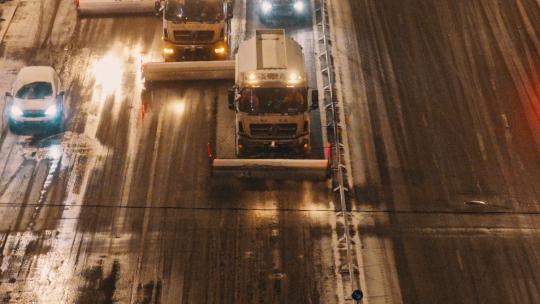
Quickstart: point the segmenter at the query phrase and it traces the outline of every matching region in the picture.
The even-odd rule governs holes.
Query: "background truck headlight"
[[[262,3],[262,10],[264,14],[269,13],[272,9],[272,4],[270,2],[266,1],[265,1],[263,2]]]
[[[13,117],[21,117],[23,115],[23,111],[18,107],[16,106],[12,106],[10,110],[10,115]]]
[[[58,112],[57,109],[56,105],[51,105],[53,106],[48,107],[46,111],[45,110],[45,115],[48,117],[54,117],[57,113]]]
[[[225,47],[217,47],[219,48],[215,48],[214,51],[215,53],[220,55],[225,53]]]
[[[304,5],[303,1],[296,1],[294,4],[294,9],[298,12],[302,12],[304,9]]]
[[[174,49],[170,48],[164,48],[163,51],[164,54],[169,55],[173,54],[174,53]]]

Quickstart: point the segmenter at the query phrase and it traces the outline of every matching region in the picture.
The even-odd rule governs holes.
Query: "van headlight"
[[[58,110],[56,105],[51,105],[50,108],[49,106],[45,112],[45,115],[48,117],[53,117],[57,114]]]
[[[174,53],[174,49],[165,47],[163,50],[163,53],[166,55],[172,55]]]
[[[294,3],[294,7],[295,11],[300,12],[302,12],[304,9],[304,5],[303,1],[297,1]]]
[[[264,14],[269,13],[272,9],[272,5],[271,3],[267,1],[263,1],[262,4],[262,10]]]
[[[10,115],[13,117],[21,117],[23,115],[23,111],[18,107],[17,106],[13,105],[10,110]]]

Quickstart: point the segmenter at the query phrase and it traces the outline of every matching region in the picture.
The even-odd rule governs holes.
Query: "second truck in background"
[[[230,21],[233,15],[232,3],[227,1],[219,0],[166,0],[164,1],[156,1],[156,9],[162,13],[163,17],[163,56],[166,61],[213,60],[223,60],[228,58],[229,54],[230,30]]]

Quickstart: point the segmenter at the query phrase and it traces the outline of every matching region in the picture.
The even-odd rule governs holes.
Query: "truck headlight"
[[[294,72],[291,72],[288,76],[288,83],[291,84],[295,84],[299,83],[302,79],[302,76]]]
[[[23,111],[18,107],[14,105],[13,105],[10,110],[10,115],[13,117],[21,117],[23,115]]]
[[[57,113],[58,112],[57,107],[56,105],[51,105],[50,108],[49,106],[45,112],[45,115],[48,117],[54,117]]]
[[[258,83],[259,79],[259,78],[256,73],[251,72],[247,74],[245,74],[244,78],[247,82],[251,84],[255,84]]]
[[[163,51],[164,54],[169,55],[173,54],[174,53],[174,49],[170,48],[164,48]]]
[[[272,5],[271,3],[267,1],[263,1],[262,4],[262,10],[264,14],[269,13],[272,9]]]
[[[214,51],[215,53],[220,55],[225,53],[225,47],[217,47],[219,48],[215,48]]]
[[[297,1],[294,3],[294,7],[295,11],[300,12],[302,12],[304,9],[304,2],[302,1]]]

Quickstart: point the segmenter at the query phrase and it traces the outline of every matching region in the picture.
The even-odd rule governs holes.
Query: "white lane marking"
[[[464,267],[463,266],[462,257],[461,259],[460,251],[458,250],[456,250],[456,253],[457,257],[460,270],[463,271]]]

